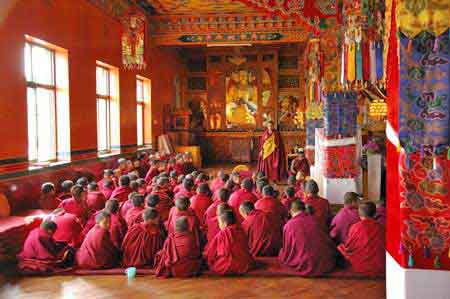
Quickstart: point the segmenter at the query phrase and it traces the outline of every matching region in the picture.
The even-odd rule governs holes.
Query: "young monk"
[[[218,216],[219,216],[225,211],[233,211],[231,207],[225,202],[221,202],[216,206],[215,210],[216,216],[210,218],[206,220],[206,233],[207,243],[209,244],[220,231],[219,223],[218,220]]]
[[[300,276],[318,276],[328,272],[332,271],[335,266],[335,256],[336,252],[333,242],[325,232],[318,224],[314,217],[306,214],[305,209],[305,204],[299,200],[292,201],[290,213],[292,218],[285,225],[283,231],[283,245],[278,257],[280,264],[291,269],[296,271]]]
[[[244,219],[239,212],[240,205],[244,202],[246,201],[250,201],[250,202],[254,203],[259,199],[252,193],[253,189],[253,183],[251,179],[250,178],[246,178],[242,180],[240,189],[231,194],[228,204],[232,207],[237,219],[237,220],[240,225]]]
[[[184,278],[198,275],[200,271],[202,260],[201,255],[201,251],[196,242],[194,235],[189,230],[189,220],[184,216],[180,216],[175,223],[174,233],[170,234],[164,243],[163,249],[157,254],[155,264],[156,276],[165,278],[172,277],[177,277]]]
[[[233,181],[230,178],[229,181],[228,179],[224,185],[224,187],[219,189],[220,190],[215,191],[212,197],[212,199],[214,202],[218,200],[219,200],[219,198],[218,194],[221,189],[227,189],[230,196],[233,192],[235,186]]]
[[[374,203],[370,202],[364,202],[359,205],[359,213],[361,220],[350,228],[349,234],[345,243],[338,246],[338,250],[349,263],[352,271],[367,275],[381,275],[385,273],[385,233],[383,225],[382,225],[374,219],[376,212],[376,207]]]
[[[81,223],[85,223],[88,217],[88,209],[86,203],[86,198],[87,194],[83,187],[79,185],[74,185],[71,190],[72,197],[61,202],[58,207],[62,209],[66,212],[74,215],[80,219]]]
[[[107,200],[110,199],[112,194],[115,189],[115,185],[113,180],[106,180],[103,182],[103,186],[100,190],[103,194]]]
[[[137,192],[140,194],[145,196],[146,194],[146,184],[144,179],[140,178],[136,181],[136,182],[138,186],[138,188]]]
[[[70,266],[70,264],[66,263],[68,255],[69,249],[64,242],[58,242],[54,240],[53,236],[57,229],[57,225],[54,221],[46,220],[41,223],[40,227],[36,228],[29,233],[26,239],[22,250],[18,255],[18,267],[21,272],[26,273],[42,273],[40,274],[50,273],[64,267]]]
[[[61,183],[61,191],[58,195],[58,200],[61,201],[62,201],[71,197],[72,196],[70,192],[70,191],[74,184],[71,180],[66,180]]]
[[[345,243],[351,226],[356,223],[360,220],[358,212],[359,196],[354,192],[347,192],[344,196],[344,206],[336,215],[333,219],[330,226],[330,236],[335,242],[337,244]]]
[[[194,187],[194,183],[193,179],[187,178],[185,178],[183,182],[182,189],[181,187],[175,195],[174,194],[174,199],[176,199],[180,197],[187,197],[189,198],[195,195],[195,193],[193,189]]]
[[[378,222],[384,226],[386,226],[386,214],[385,199],[383,198],[377,202],[377,206],[375,218]]]
[[[277,226],[270,222],[269,216],[263,212],[256,209],[255,208],[253,203],[249,201],[245,201],[240,206],[239,211],[244,220],[241,225],[248,238],[248,244],[250,252],[253,257],[260,256],[277,256],[282,244],[281,226]]]
[[[228,179],[227,176],[223,170],[220,170],[217,174],[216,178],[211,182],[211,190],[213,193],[222,188],[224,188],[223,187]]]
[[[314,215],[316,219],[323,229],[328,232],[328,226],[332,217],[331,210],[329,202],[325,199],[318,196],[319,190],[317,183],[311,179],[305,182],[305,196],[304,203],[313,207],[314,211]]]
[[[251,267],[253,263],[253,260],[248,247],[248,241],[244,232],[237,223],[236,218],[232,211],[224,211],[218,218],[221,231],[217,234],[208,246],[205,254],[209,268],[211,271],[220,275],[238,275],[246,273]]]
[[[96,216],[96,224],[88,233],[80,248],[76,254],[76,262],[79,268],[86,269],[102,269],[111,268],[118,264],[118,251],[111,239],[109,230],[110,228],[110,213],[106,211],[100,211]]]
[[[87,190],[88,190],[87,194],[86,203],[89,210],[95,212],[100,210],[104,208],[106,201],[106,199],[103,193],[99,191],[98,185],[94,182],[92,182],[88,184]]]
[[[120,171],[122,175],[126,175],[128,172],[128,163],[127,159],[123,158],[119,158],[117,161],[118,165],[117,169],[120,170]]]
[[[120,204],[120,208],[119,212],[122,218],[125,219],[125,217],[129,209],[131,209],[133,206],[133,200],[134,196],[139,195],[137,194],[139,193],[133,192],[128,195],[128,199],[127,201]]]
[[[212,199],[210,197],[210,191],[209,187],[207,183],[202,183],[198,186],[197,190],[197,194],[190,198],[190,205],[191,209],[193,209],[197,217],[200,220],[202,228],[205,224],[204,219],[204,215],[209,206],[213,203]]]
[[[291,163],[290,170],[290,174],[295,176],[298,172],[302,172],[305,176],[310,176],[310,166],[308,161],[305,156],[304,150],[303,149],[299,149],[298,151],[298,155]]]
[[[99,181],[97,183],[98,186],[100,191],[102,191],[105,186],[105,182],[108,181],[113,181],[113,184],[115,184],[113,180],[114,176],[114,173],[112,169],[105,169],[103,172],[103,178]],[[118,186],[114,186],[114,188]]]
[[[129,229],[134,225],[142,222],[143,221],[142,216],[142,214],[145,208],[144,207],[144,200],[145,200],[144,196],[137,193],[136,192],[132,198],[133,207],[128,210],[125,215],[124,219],[127,224],[127,226]]]
[[[119,180],[119,187],[116,188],[111,195],[111,198],[115,198],[116,199],[120,202],[124,202],[128,199],[128,195],[133,192],[129,186],[130,184],[130,177],[126,175],[122,175]]]
[[[82,186],[87,192],[87,187],[89,183],[89,181],[87,177],[80,177],[76,182],[76,184]]]
[[[285,209],[288,211],[290,210],[290,205],[294,200],[299,199],[295,197],[295,194],[296,192],[294,187],[289,187],[285,189],[285,190],[282,197],[281,202]]]
[[[122,264],[123,267],[131,267],[131,266],[139,268],[146,267],[153,267],[155,255],[162,247],[164,242],[165,234],[161,229],[159,215],[155,208],[146,208],[142,214],[143,222],[140,223],[130,228],[124,238],[122,244],[122,253],[123,251]]]
[[[47,182],[48,183],[44,183],[41,187],[41,192],[40,197],[38,201],[39,207],[40,209],[49,210],[54,210],[60,203],[60,202],[57,198],[54,184]]]
[[[52,237],[58,242],[63,242],[74,248],[78,248],[81,244],[83,240],[84,236],[82,232],[83,228],[82,224],[76,216],[69,213],[65,213],[63,209],[58,209],[53,212],[52,219],[54,221],[58,228]]]
[[[260,178],[262,179],[258,179],[256,183],[256,190],[254,192],[255,196],[259,199],[258,200],[263,198],[263,196],[262,192],[264,187],[268,185],[269,185],[268,180],[265,178]]]
[[[153,178],[157,176],[159,174],[159,170],[157,162],[155,160],[151,160],[150,163],[150,168],[147,173],[145,177],[145,180],[147,184],[150,184]]]
[[[263,188],[262,196],[264,196],[255,203],[255,208],[265,213],[270,217],[270,221],[272,225],[278,226],[282,226],[287,218],[287,212],[284,208],[280,201],[275,198],[275,191],[272,186],[268,185]]]
[[[222,188],[218,190],[217,195],[217,200],[214,201],[208,208],[205,213],[203,217],[204,218],[203,222],[206,223],[207,220],[211,218],[216,217],[216,214],[217,206],[223,203],[228,203],[229,198],[230,194],[229,190],[225,188]]]

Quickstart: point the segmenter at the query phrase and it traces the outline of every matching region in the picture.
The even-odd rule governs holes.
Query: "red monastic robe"
[[[332,271],[335,266],[335,260],[336,250],[333,242],[325,232],[318,224],[315,218],[304,213],[300,213],[287,222],[283,231],[283,245],[278,257],[281,264],[298,272],[299,275],[306,276],[318,276],[328,272]]]
[[[68,213],[72,214],[79,218],[83,223],[87,220],[88,212],[87,206],[86,206],[85,202],[81,201],[81,202],[76,201],[73,197],[70,198],[65,200],[60,203],[58,207],[64,209],[65,212]]]
[[[221,178],[215,178],[211,183],[210,190],[214,193],[218,190],[219,190],[224,187],[225,184]]]
[[[331,210],[329,202],[325,199],[318,196],[309,196],[304,199],[304,203],[309,205],[313,207],[314,211],[314,216],[325,231],[328,231],[328,224],[332,217]]]
[[[381,224],[384,226],[386,226],[386,208],[382,206],[381,206],[377,208],[376,213],[375,219]]]
[[[134,225],[143,222],[142,214],[144,210],[144,208],[142,207],[131,207],[127,212],[124,218],[125,221],[129,229],[130,228]]]
[[[250,252],[254,257],[259,256],[277,256],[280,249],[282,241],[281,226],[277,226],[271,223],[268,215],[261,211],[254,209],[241,224],[242,228],[247,235],[249,248]]]
[[[352,225],[360,221],[357,207],[346,206],[341,209],[336,215],[333,219],[330,226],[330,236],[335,242],[337,244],[345,243],[347,239],[348,233]]]
[[[123,202],[120,206],[119,212],[123,219],[126,215],[128,211],[129,210],[133,207],[133,203],[130,199],[125,202]]]
[[[148,185],[149,184],[151,183],[153,178],[157,176],[159,173],[158,167],[152,166],[147,173],[145,177],[145,181]]]
[[[246,273],[251,267],[253,263],[253,260],[248,247],[248,241],[244,231],[239,226],[235,224],[226,227],[217,234],[213,240],[209,243],[205,254],[209,268],[213,272],[222,275],[238,275]]]
[[[200,249],[193,234],[189,232],[176,232],[169,235],[168,239],[164,242],[163,248],[157,255],[155,263],[156,276],[168,278],[169,277],[190,277],[195,276],[200,272],[201,262],[202,262]]]
[[[292,202],[298,199],[298,198],[294,196],[294,197],[291,198],[289,197],[285,194],[284,193],[281,199],[281,202],[284,207],[286,211],[288,211],[290,210],[290,206]]]
[[[103,194],[105,196],[106,200],[109,200],[110,199],[112,194],[114,190],[114,187],[106,187],[99,189]]]
[[[273,131],[270,135],[267,129],[260,139],[260,154],[265,146],[273,138],[275,148],[272,153],[264,159],[264,154],[259,156],[257,170],[265,173],[266,177],[272,180],[278,181],[285,177],[286,173],[286,160],[285,155],[284,146],[282,142],[280,133],[277,131]]]
[[[140,223],[130,228],[124,238],[122,244],[122,250],[123,254],[122,261],[122,266],[127,267],[135,267],[139,268],[146,267],[153,267],[155,255],[162,248],[164,241],[164,236],[162,233],[159,225],[151,225],[143,223]]]
[[[184,188],[185,187],[181,187],[178,191],[174,196],[174,201],[178,198],[182,196],[189,198],[190,198],[196,194],[194,191],[189,191]]]
[[[111,198],[117,199],[120,202],[124,202],[128,200],[128,198],[129,194],[133,192],[132,189],[127,186],[118,186],[120,187],[115,188],[110,197]]]
[[[98,225],[95,225],[89,232],[86,237],[80,248],[76,254],[76,261],[79,267],[83,269],[98,269],[111,268],[118,264],[118,251],[111,239],[109,231],[104,229]]]
[[[217,211],[217,206],[221,204],[223,202],[219,201],[214,201],[208,208],[205,213],[203,217],[203,220],[205,224],[207,220],[211,218],[216,217]]]
[[[152,192],[152,194],[158,195],[160,200],[157,206],[155,207],[159,213],[161,221],[166,221],[168,218],[170,210],[173,206],[173,201],[167,192],[159,191],[154,191],[156,192]]]
[[[199,220],[202,227],[205,225],[204,219],[204,215],[209,206],[213,203],[213,202],[209,196],[202,194],[198,194],[191,197],[190,202],[191,202],[190,207],[194,211],[196,215]]]
[[[112,241],[116,247],[116,248],[120,248],[123,239],[126,233],[127,229],[127,225],[124,219],[123,219],[119,213],[115,213],[117,214],[111,214],[110,236]],[[100,211],[91,216],[84,227],[83,232],[83,236],[87,235],[88,232],[96,225],[95,218],[96,216]]]
[[[199,248],[203,248],[202,247],[203,240],[199,221],[194,211],[190,208],[186,211],[180,211],[174,206],[169,213],[169,217],[165,224],[167,230],[169,234],[173,234],[175,231],[175,223],[177,218],[182,216],[186,216],[188,220],[189,228],[189,232],[193,233],[196,240]]]
[[[272,197],[262,197],[264,198],[258,200],[255,204],[255,208],[264,212],[269,216],[271,220],[270,220],[272,225],[281,226],[287,218],[287,212],[281,202],[276,199]]]
[[[68,213],[55,217],[53,220],[57,225],[57,229],[53,237],[56,241],[60,242],[64,242],[73,247],[78,248],[81,244],[83,240],[84,236],[82,233],[83,227],[79,219],[75,215]]]
[[[206,220],[206,231],[207,243],[209,244],[220,231],[220,227],[219,227],[217,215],[213,217]]]
[[[338,249],[347,261],[350,263],[352,271],[368,275],[381,275],[385,273],[385,231],[383,226],[374,219],[364,219],[353,225],[350,229],[346,243],[338,246]]]
[[[242,188],[231,194],[228,203],[232,208],[234,213],[237,218],[238,223],[242,223],[243,219],[243,218],[240,214],[239,209],[240,205],[246,201],[249,201],[255,204],[258,199],[257,198],[253,193]]]
[[[99,191],[91,191],[93,192],[88,192],[86,202],[88,209],[92,211],[97,211],[102,210],[105,206],[106,200],[107,200],[103,193]]]
[[[55,196],[50,197],[48,196],[41,196],[41,197],[39,200],[39,208],[45,210],[53,210],[57,208],[60,205],[61,201]]]
[[[310,176],[310,166],[308,161],[306,158],[300,159],[297,156],[292,162],[295,173],[289,173],[292,175],[296,175],[298,171],[299,172],[302,172],[305,177],[308,176]]]

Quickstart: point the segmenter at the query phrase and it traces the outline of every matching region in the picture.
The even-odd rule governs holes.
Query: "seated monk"
[[[77,248],[81,245],[84,237],[83,233],[83,227],[80,221],[76,216],[69,213],[65,213],[63,209],[58,209],[53,211],[52,220],[57,225],[57,229],[53,236],[54,239],[58,242],[63,242],[67,244],[72,247]]]
[[[175,162],[174,169],[177,173],[179,175],[184,175],[184,163],[182,154],[177,154],[175,158],[176,161]]]
[[[112,169],[105,169],[103,172],[103,178],[99,181],[97,183],[99,190],[103,192],[103,189],[106,187],[105,184],[106,181],[112,181],[114,186],[112,189],[113,189],[118,186],[115,186],[115,182],[113,181],[114,175],[114,173]]]
[[[128,210],[125,215],[124,219],[128,227],[129,228],[130,228],[134,225],[142,222],[143,221],[142,216],[142,214],[145,208],[144,207],[144,200],[145,200],[144,196],[137,193],[136,192],[132,199],[133,207]]]
[[[258,200],[263,198],[263,188],[269,184],[268,180],[265,178],[261,178],[256,181],[256,190],[254,192],[255,196],[259,199]]]
[[[141,178],[139,178],[136,182],[138,186],[138,191],[136,191],[140,194],[145,196],[146,194],[146,185],[147,187],[145,180]]]
[[[119,183],[119,187],[115,188],[112,194],[111,193],[111,198],[115,198],[116,199],[120,202],[124,202],[128,199],[128,195],[133,192],[129,186],[130,184],[130,177],[126,175],[122,175],[120,178]]]
[[[275,191],[272,186],[268,185],[263,188],[263,197],[255,203],[255,208],[265,213],[270,217],[270,221],[272,225],[280,226],[284,224],[285,219],[289,218],[287,216],[287,212],[284,208],[280,201],[275,198]]]
[[[218,218],[220,231],[208,245],[205,254],[209,268],[211,271],[220,275],[238,275],[246,273],[251,267],[253,263],[253,260],[248,247],[248,241],[244,231],[240,228],[232,211],[224,211]]]
[[[118,264],[118,251],[111,239],[109,230],[111,217],[109,212],[102,210],[96,216],[96,225],[89,231],[76,255],[76,262],[79,268],[86,269],[101,269],[112,268]]]
[[[203,217],[203,222],[205,223],[210,219],[216,217],[216,214],[217,206],[223,203],[228,203],[229,198],[230,194],[229,190],[225,188],[221,188],[216,192],[217,194],[217,200],[214,201],[208,208],[205,213]]]
[[[319,225],[313,216],[307,215],[305,211],[305,204],[299,200],[292,201],[290,212],[292,218],[285,225],[283,231],[283,245],[278,257],[280,264],[295,271],[300,275],[305,276],[318,276],[333,270],[336,262],[335,258],[336,252],[335,247],[333,242],[325,232]]]
[[[306,159],[303,148],[298,150],[298,155],[291,163],[290,170],[290,174],[295,176],[298,172],[302,172],[305,177],[310,175],[310,168],[309,161]]]
[[[128,174],[128,160],[124,158],[119,158],[117,161],[118,165],[117,169],[120,170],[121,174],[124,175]]]
[[[76,185],[78,185],[82,186],[85,191],[87,191],[87,187],[89,183],[89,179],[86,177],[81,177],[76,180]]]
[[[241,225],[247,237],[249,249],[252,256],[277,256],[282,244],[282,230],[281,225],[275,225],[270,222],[269,216],[265,213],[256,209],[255,208],[253,203],[249,201],[245,201],[240,206],[239,211],[244,220]]]
[[[229,177],[223,170],[221,170],[217,173],[217,177],[211,182],[211,191],[214,193],[218,190],[224,187],[225,184]]]
[[[383,198],[377,202],[377,206],[375,218],[378,222],[384,226],[386,226],[386,214],[385,199]]]
[[[282,204],[286,210],[287,211],[291,210],[290,209],[290,204],[297,199],[299,199],[295,196],[296,190],[295,192],[295,188],[291,187],[287,187],[289,188],[286,188],[283,194],[281,201]]]
[[[172,203],[168,201],[170,199],[165,199],[162,203],[158,194],[151,194],[146,197],[146,206],[149,207],[154,208],[158,211],[161,221],[165,222],[168,218],[169,216],[170,210],[172,207]]]
[[[88,210],[86,202],[86,192],[81,185],[74,185],[71,189],[72,198],[67,199],[63,200],[58,207],[62,209],[66,212],[74,215],[80,219],[81,223],[85,223],[88,217]]]
[[[131,180],[130,182],[130,186],[129,186],[132,192],[139,193],[139,185],[137,181],[138,180]],[[131,177],[134,175],[130,174],[128,175]]]
[[[58,242],[54,240],[53,235],[57,230],[57,226],[55,222],[48,220],[46,220],[41,223],[40,227],[33,229],[28,235],[24,243],[23,250],[17,255],[19,271],[23,273],[38,273],[42,274],[54,272],[60,269],[70,266],[73,261],[73,255],[70,254],[70,248],[68,248],[64,242]]]
[[[233,181],[230,179],[225,183],[224,187],[219,189],[220,190],[215,191],[215,192],[212,197],[212,199],[214,202],[218,200],[219,200],[219,198],[218,193],[219,193],[221,189],[225,189],[228,190],[228,193],[230,197],[232,193],[235,188],[235,185]]]
[[[120,208],[119,212],[123,219],[124,218],[125,220],[125,217],[129,209],[131,209],[133,206],[133,198],[139,193],[135,192],[133,192],[128,195],[128,200],[120,204]]]
[[[173,197],[173,193],[171,189],[171,187],[169,183],[169,179],[165,176],[159,176],[157,180],[154,188],[151,192],[159,195],[161,200],[163,200],[169,202],[174,202],[171,200]]]
[[[189,219],[185,216],[180,216],[175,222],[174,232],[168,237],[164,243],[163,249],[157,254],[155,264],[155,275],[158,277],[178,277],[183,278],[195,276],[199,274],[202,261],[201,251],[196,241],[194,236],[189,229]]]
[[[330,236],[335,242],[337,244],[345,243],[347,239],[348,233],[352,225],[360,221],[358,212],[359,196],[354,192],[347,192],[344,196],[344,206],[336,215],[333,219],[330,226]]]
[[[218,217],[219,216],[225,211],[232,211],[232,208],[225,202],[220,202],[216,207],[216,216],[207,219],[206,222],[206,233],[207,243],[210,243],[214,238],[220,230],[219,226]]]
[[[100,190],[103,194],[107,200],[110,199],[112,194],[115,189],[114,181],[112,180],[105,180],[103,183],[103,188],[100,189]]]
[[[172,192],[172,194],[174,189],[178,184],[178,176],[176,171],[174,170],[172,170],[169,174],[169,183],[170,189]]]
[[[58,195],[58,200],[61,201],[62,201],[71,197],[72,197],[71,193],[70,191],[74,184],[71,180],[66,180],[61,183],[61,189],[59,194]]]
[[[313,207],[314,211],[314,216],[323,229],[328,232],[328,228],[330,221],[332,217],[331,210],[329,202],[325,199],[318,196],[319,190],[317,183],[311,179],[305,182],[305,194],[304,203]]]
[[[212,199],[210,197],[210,191],[209,187],[207,183],[202,183],[198,186],[197,190],[197,194],[190,198],[190,205],[191,209],[193,209],[197,217],[201,223],[201,226],[204,226],[205,222],[204,221],[204,215],[209,206],[213,203]]]
[[[246,178],[242,180],[241,184],[241,188],[230,195],[230,200],[229,198],[228,204],[232,207],[235,214],[237,218],[238,223],[241,224],[244,219],[239,212],[240,205],[244,202],[249,201],[253,203],[254,203],[259,199],[252,193],[253,189],[253,183],[251,179],[250,178]]]
[[[122,267],[135,267],[139,268],[148,267],[153,267],[155,255],[162,247],[164,242],[165,234],[161,229],[159,215],[156,209],[150,208],[146,208],[142,214],[143,222],[133,226],[128,231],[123,240],[121,249],[123,253],[122,262]]]
[[[201,248],[203,240],[200,227],[200,223],[194,211],[189,207],[190,203],[189,198],[183,196],[176,199],[175,203],[175,207],[172,208],[169,214],[169,218],[166,222],[166,228],[169,234],[174,233],[175,223],[176,219],[182,216],[186,216],[188,220],[189,224],[189,230],[194,236],[199,247]]]
[[[150,168],[147,173],[144,179],[147,184],[149,184],[151,183],[153,178],[157,176],[159,173],[159,169],[156,161],[155,160],[151,160],[150,163]]]
[[[185,178],[183,182],[182,188],[180,188],[176,194],[175,193],[174,198],[175,200],[180,197],[185,197],[189,198],[195,195],[195,193],[193,189],[194,187],[194,180],[189,178]]]
[[[381,275],[385,273],[385,233],[384,226],[375,220],[376,208],[375,204],[371,202],[364,202],[359,205],[359,213],[361,220],[350,228],[349,234],[345,243],[338,246],[339,251],[345,259],[351,266],[351,270],[357,273],[368,275]]]
[[[175,187],[173,189],[173,194],[175,194],[183,188],[183,183],[186,176],[182,174],[183,175],[179,175],[177,179],[177,183]]]
[[[98,187],[96,183],[92,182],[88,184],[87,190],[88,190],[87,194],[86,203],[89,210],[95,212],[100,210],[104,208],[106,202],[106,198],[102,192],[100,192]]]
[[[57,208],[60,203],[56,195],[56,192],[54,184],[47,182],[48,183],[44,183],[41,187],[41,192],[40,197],[38,201],[38,208],[46,210],[53,210]]]

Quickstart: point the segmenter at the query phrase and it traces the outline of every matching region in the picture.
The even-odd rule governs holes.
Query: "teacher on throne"
[[[286,162],[285,155],[284,146],[282,142],[280,133],[276,130],[275,130],[273,121],[268,121],[266,124],[266,129],[262,136],[260,140],[260,148],[258,162],[258,171],[264,172],[265,176],[269,179],[273,181],[280,181],[285,178],[286,172]]]

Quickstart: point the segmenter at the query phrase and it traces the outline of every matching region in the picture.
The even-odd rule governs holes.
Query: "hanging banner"
[[[146,68],[145,55],[146,26],[146,17],[138,11],[131,9],[129,13],[125,15],[122,19],[123,28],[122,41],[122,59],[124,68],[128,70],[142,70]]]

